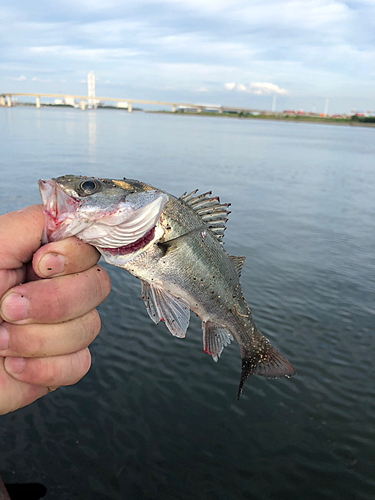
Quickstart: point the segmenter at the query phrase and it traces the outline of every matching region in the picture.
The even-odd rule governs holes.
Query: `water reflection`
[[[40,138],[42,124],[41,123],[41,110],[36,108],[36,112],[35,127],[38,133],[38,138]]]
[[[95,163],[96,161],[96,149],[97,131],[96,114],[95,110],[91,111],[88,111],[89,115],[88,128],[88,144],[89,162],[91,163]]]

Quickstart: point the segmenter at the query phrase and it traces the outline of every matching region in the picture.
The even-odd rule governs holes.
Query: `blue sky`
[[[326,97],[330,98],[329,112],[348,112],[352,109],[375,111],[375,0],[298,0],[294,1],[264,0],[168,0],[164,1],[146,0],[48,0],[42,1],[0,0],[0,92],[46,92],[87,94],[86,79],[89,71],[94,70],[96,77],[96,94],[102,96],[234,105],[270,110],[273,96],[277,96],[277,109],[302,109],[323,112]]]

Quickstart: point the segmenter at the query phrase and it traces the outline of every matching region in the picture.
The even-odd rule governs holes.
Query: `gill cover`
[[[123,202],[119,208],[115,218],[113,213],[106,216],[93,223],[75,235],[85,242],[98,247],[113,248],[117,248],[134,243],[141,238],[156,225],[163,207],[168,200],[168,196],[163,193],[158,193],[154,191],[149,191],[146,193],[141,193],[137,194],[137,206],[141,201],[145,204],[136,210],[130,201]],[[117,221],[123,218],[122,223]]]

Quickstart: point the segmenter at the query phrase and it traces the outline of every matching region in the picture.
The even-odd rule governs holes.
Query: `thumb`
[[[24,264],[31,261],[33,255],[40,246],[44,223],[44,217],[41,205],[35,205],[23,209],[0,216],[0,232],[1,236],[0,257],[0,297],[9,289],[18,284],[24,281],[26,272]]]

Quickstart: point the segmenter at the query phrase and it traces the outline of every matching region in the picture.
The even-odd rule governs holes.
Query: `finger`
[[[27,283],[14,287],[5,294],[0,302],[0,315],[6,322],[19,324],[42,323],[58,323],[80,317],[95,308],[106,298],[110,291],[110,281],[106,272],[100,266],[93,266],[92,268],[81,273],[36,281]]]
[[[44,277],[59,276],[84,271],[88,269],[97,263],[100,257],[99,252],[92,246],[84,243],[76,237],[71,237],[60,241],[47,244],[40,248],[35,254],[33,258],[33,266],[34,272],[40,277]]]
[[[41,245],[41,240],[44,224],[44,217],[41,205],[34,205],[18,211],[8,213],[4,215],[0,216],[0,233],[1,237],[0,254],[0,264],[1,268],[0,285],[0,297],[10,288],[18,284],[24,280],[24,272],[23,265],[31,260],[32,256]]]
[[[5,358],[0,359],[0,382],[1,386],[0,397],[0,416],[28,405],[43,396],[49,392],[48,388],[39,385],[27,384],[14,378],[7,373],[4,368]]]
[[[41,358],[6,357],[4,363],[4,367],[7,373],[17,380],[30,384],[48,387],[56,387],[76,384],[89,370],[91,363],[91,356],[88,347],[75,353],[65,355]]]
[[[3,270],[5,269],[0,270],[0,298],[6,291],[20,283],[24,282],[26,274],[26,266],[23,266],[17,269],[7,270]]]
[[[101,325],[100,318],[98,313],[95,309],[84,315],[71,321],[55,324],[41,324],[19,325],[4,323],[0,325],[0,356],[5,357],[46,357],[74,353],[88,346],[96,338],[99,333]]]

